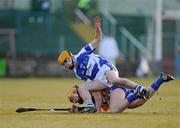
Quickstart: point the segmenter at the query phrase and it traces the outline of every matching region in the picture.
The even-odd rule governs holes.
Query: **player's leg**
[[[118,106],[123,106],[121,107],[125,109],[127,105],[128,104],[124,102],[125,98],[125,92],[124,94],[123,90],[119,89],[117,89],[113,90],[110,94],[110,112],[119,112],[120,107]]]
[[[150,86],[148,87],[149,95],[147,97],[148,99],[152,97],[154,94],[161,86],[164,82],[168,82],[174,80],[174,79],[171,75],[163,73],[162,71],[159,76],[155,82]]]
[[[148,99],[150,99],[154,94],[160,87],[164,82],[168,82],[172,80],[174,80],[174,79],[171,75],[163,73],[160,73],[160,75],[157,79],[152,85],[147,88],[148,92],[148,95],[145,97]],[[128,108],[135,108],[143,105],[147,100],[142,99],[138,99],[134,101],[130,104],[129,104]]]
[[[126,99],[126,95],[124,90],[120,88],[116,88],[115,90],[111,91],[110,98],[110,112],[114,112],[113,113],[117,112],[121,112],[125,110],[129,105],[131,103],[138,98],[138,97],[137,93],[130,93],[127,97]]]
[[[90,109],[94,109],[95,107],[94,103],[92,101],[91,95],[89,91],[98,90],[104,89],[108,87],[107,86],[96,80],[95,81],[89,82],[87,82],[79,87],[79,94],[83,99],[87,105],[87,109],[86,108],[85,110],[81,112],[91,112],[91,110],[87,110]]]
[[[118,75],[118,71],[114,70],[109,70],[107,71],[106,72],[106,76],[108,81],[114,85],[119,86],[124,86],[131,89],[135,89],[139,95],[146,95],[147,91],[146,90],[143,86],[139,85],[132,81],[126,78],[120,78]]]
[[[113,70],[109,70],[107,71],[106,72],[106,76],[109,82],[113,84],[114,85],[119,86],[117,85],[126,86],[127,88],[134,89],[135,88],[137,84],[132,81],[129,80],[125,78],[121,78],[118,76],[118,72],[117,72]]]
[[[130,104],[128,106],[129,109],[133,109],[141,106],[148,100],[141,99],[137,99]]]

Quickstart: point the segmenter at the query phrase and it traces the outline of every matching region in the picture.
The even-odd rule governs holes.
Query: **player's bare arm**
[[[95,19],[94,23],[95,21],[94,25],[95,23],[95,36],[94,39],[89,43],[95,48],[97,48],[102,38],[102,33],[101,26],[100,17],[98,16],[96,16]]]
[[[97,109],[97,112],[101,112],[102,98],[102,96],[101,91],[95,91],[93,92],[92,93],[93,98],[94,97],[96,109]]]

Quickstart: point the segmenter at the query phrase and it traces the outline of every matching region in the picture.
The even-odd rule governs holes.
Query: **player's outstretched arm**
[[[101,25],[100,18],[101,17],[97,16],[95,18],[95,35],[94,39],[89,43],[95,48],[97,48],[102,38],[102,34]]]

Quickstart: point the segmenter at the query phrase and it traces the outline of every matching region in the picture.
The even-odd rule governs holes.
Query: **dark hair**
[[[80,99],[79,100],[78,102],[79,104],[83,104],[84,103],[84,100],[79,96]],[[79,94],[78,94],[79,95]]]

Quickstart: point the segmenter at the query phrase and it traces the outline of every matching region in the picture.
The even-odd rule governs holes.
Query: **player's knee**
[[[120,108],[119,104],[113,103],[111,101],[110,106],[110,111],[111,113],[115,113],[122,112],[121,110],[120,112]]]
[[[110,112],[113,113],[121,113],[123,111],[119,110],[119,108],[110,108]]]
[[[113,113],[117,113],[119,111],[117,110],[119,109],[110,107],[110,112]]]

